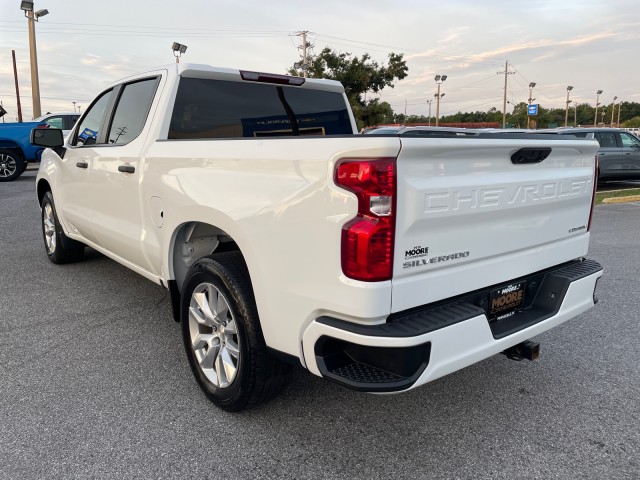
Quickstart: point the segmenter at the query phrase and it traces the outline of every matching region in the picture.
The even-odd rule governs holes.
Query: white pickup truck
[[[87,245],[170,290],[175,320],[181,322],[186,355],[197,382],[212,402],[234,412],[270,399],[283,388],[292,362],[341,385],[367,392],[404,392],[503,351],[513,358],[536,357],[536,345],[525,341],[591,308],[602,267],[586,258],[594,197],[597,141],[562,137],[488,134],[451,138],[358,135],[346,96],[340,83],[181,63],[130,77],[101,92],[66,139],[55,129],[33,130],[32,141],[46,148],[36,181],[46,253],[54,264],[80,260]]]

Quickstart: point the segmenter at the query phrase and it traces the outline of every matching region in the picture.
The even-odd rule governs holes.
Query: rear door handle
[[[128,165],[122,165],[117,167],[119,172],[128,173],[134,173],[135,171],[135,167]]]
[[[76,167],[84,169],[87,169],[88,167],[88,163],[86,162],[77,162],[76,165]]]

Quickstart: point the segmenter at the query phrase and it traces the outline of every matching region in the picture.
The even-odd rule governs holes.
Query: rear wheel
[[[12,181],[19,177],[26,169],[26,163],[16,151],[8,149],[0,149],[0,182],[5,182]]]
[[[228,411],[238,411],[263,403],[278,394],[286,384],[290,367],[272,356],[268,352],[262,333],[247,269],[240,252],[224,252],[200,259],[189,269],[182,292],[181,315],[183,340],[189,364],[198,383],[205,394],[214,404]]]
[[[59,264],[68,263],[80,260],[84,253],[85,245],[66,236],[59,222],[56,211],[51,192],[46,192],[43,198],[41,207],[42,215],[42,229],[45,248],[48,258],[54,263]]]

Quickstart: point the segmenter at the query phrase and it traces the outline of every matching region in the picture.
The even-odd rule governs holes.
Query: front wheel
[[[26,170],[26,162],[21,157],[21,156],[14,151],[9,149],[0,149],[0,182],[8,182],[16,179]]]
[[[59,264],[68,263],[80,260],[83,257],[85,245],[66,236],[59,221],[56,211],[51,192],[46,192],[43,198],[41,208],[42,216],[42,230],[46,253],[49,259],[54,263]]]
[[[181,317],[183,340],[189,364],[198,383],[205,394],[213,403],[227,411],[238,411],[263,403],[278,394],[285,385],[290,367],[270,355],[264,341],[246,265],[239,252],[225,252],[199,259],[187,272],[181,299]]]

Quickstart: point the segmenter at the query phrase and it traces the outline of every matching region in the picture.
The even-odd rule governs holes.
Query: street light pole
[[[567,94],[566,103],[565,122],[565,128],[567,127],[568,123],[568,112],[569,104],[571,101],[570,99],[569,101],[569,96],[570,92],[573,88],[573,86],[567,86]]]
[[[407,99],[405,99],[405,107],[404,111],[403,124],[406,125],[407,106]]]
[[[597,93],[595,110],[594,121],[594,125],[592,126],[596,127],[597,125],[597,117],[599,102],[599,97],[603,92],[602,90],[598,90]]]
[[[39,78],[37,60],[37,53],[35,31],[35,23],[39,18],[48,14],[48,10],[44,9],[34,12],[34,2],[31,0],[22,0],[20,8],[25,12],[25,16],[28,20],[29,39],[30,51],[31,80],[32,86],[33,118],[41,116],[40,90],[39,85]]]
[[[618,107],[617,125],[617,128],[620,128],[620,116],[621,106],[621,102],[619,102]]]
[[[433,100],[434,99],[431,99],[427,101],[427,102],[429,106],[429,113],[428,122],[428,126],[431,126],[431,108]]]
[[[436,127],[439,126],[439,108],[440,98],[445,95],[444,94],[440,95],[440,88],[442,83],[447,80],[447,75],[435,75],[434,79],[437,85],[437,94],[433,95],[436,97]]]
[[[614,96],[612,103],[611,121],[610,126],[613,127],[614,125],[614,119],[615,105],[615,101],[616,101],[618,97],[616,96]]]
[[[532,93],[533,89],[536,85],[536,83],[534,82],[530,82],[529,85],[529,94],[528,103],[529,107],[534,99],[533,97],[532,99]],[[531,128],[530,127],[530,117],[527,111],[527,129]]]

